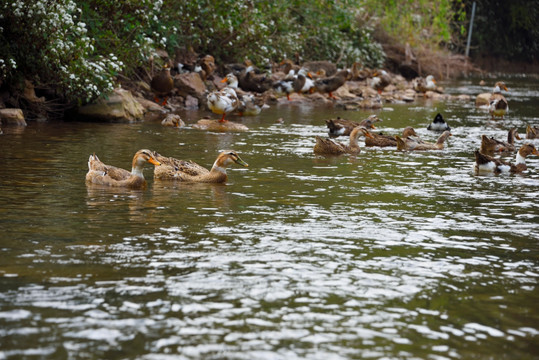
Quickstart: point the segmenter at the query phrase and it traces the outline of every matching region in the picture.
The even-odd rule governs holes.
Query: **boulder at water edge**
[[[78,108],[78,114],[88,120],[100,121],[123,122],[135,122],[143,119],[145,109],[143,107],[133,96],[128,90],[118,88],[114,90],[108,99],[99,99],[95,103],[86,105]]]

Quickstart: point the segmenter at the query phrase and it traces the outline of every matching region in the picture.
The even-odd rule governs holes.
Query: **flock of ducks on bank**
[[[144,149],[138,151],[133,158],[131,171],[104,164],[95,154],[89,156],[86,178],[87,183],[117,187],[140,189],[147,186],[142,171],[146,163],[154,164],[154,179],[204,183],[222,183],[227,181],[226,168],[233,164],[248,166],[234,150],[221,151],[210,170],[190,160],[183,160],[163,156],[154,151]],[[365,146],[395,147],[399,150],[411,151],[442,150],[446,139],[451,136],[450,127],[438,113],[427,129],[441,133],[436,142],[432,143],[422,141],[412,127],[406,127],[400,135],[390,136],[372,131],[380,120],[375,114],[360,122],[356,122],[339,118],[326,120],[329,138],[315,137],[314,154],[326,155],[359,154],[361,150],[358,141],[360,136],[365,136]],[[258,75],[248,69],[245,73],[245,78],[241,80],[267,87],[271,86],[273,90],[288,97],[293,92],[305,93],[322,92],[333,98],[332,93],[346,82],[353,74],[348,70],[335,72],[331,69],[319,71],[321,78],[316,79],[304,68],[295,69],[291,67],[286,76],[275,82],[262,78],[255,79]],[[482,135],[481,148],[475,151],[475,172],[480,173],[518,173],[526,170],[525,159],[528,155],[539,155],[534,145],[527,143],[521,146],[516,155],[515,164],[508,163],[493,157],[495,153],[515,152],[514,139],[521,140],[515,128],[508,132],[507,142]],[[240,79],[231,72],[222,80],[228,85],[221,90],[210,93],[207,99],[209,108],[215,113],[221,115],[219,122],[226,123],[226,115],[239,109],[243,112],[251,114],[258,114],[264,106],[264,101],[239,89]],[[502,117],[508,112],[508,103],[500,90],[508,90],[504,82],[497,82],[489,100],[488,109],[492,117]],[[158,102],[158,96],[165,96],[164,103],[171,86],[169,81],[170,69],[165,67],[151,84]],[[373,88],[380,92],[387,83],[388,74],[381,70],[372,83]],[[433,88],[435,81],[432,75],[423,80],[417,80],[414,85],[420,91],[426,91]],[[528,126],[526,130],[526,139],[539,139],[539,128]],[[349,136],[349,144],[340,143],[331,139],[340,136]],[[331,77],[325,76],[327,72],[332,73]]]

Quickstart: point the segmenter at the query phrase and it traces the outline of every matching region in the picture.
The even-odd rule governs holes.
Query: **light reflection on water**
[[[379,111],[381,131],[396,135],[406,125],[413,125],[422,138],[432,141],[438,136],[424,129],[436,113],[441,110],[454,129],[444,152],[402,153],[390,149],[364,148],[357,157],[323,158],[313,156],[314,135],[324,135],[323,119],[336,116],[360,120],[369,114],[282,104],[246,122],[252,131],[241,134],[212,134],[190,130],[170,131],[155,124],[47,124],[2,138],[1,212],[0,261],[0,316],[1,358],[23,358],[262,359],[467,358],[532,358],[536,352],[537,326],[538,230],[539,158],[528,159],[529,172],[515,176],[475,176],[472,170],[473,154],[482,133],[505,140],[509,125],[523,130],[527,123],[538,124],[534,109],[526,105],[528,95],[538,89],[513,85],[510,100],[515,115],[502,122],[488,122],[484,112],[462,102],[391,105],[392,111]],[[140,148],[153,148],[164,154],[193,160],[210,167],[219,149],[233,148],[250,164],[249,168],[231,167],[226,185],[153,183],[150,166],[144,171],[150,183],[147,191],[122,191],[84,185],[87,156],[94,151],[113,165],[129,164],[131,155]],[[473,88],[460,83],[454,89]],[[284,124],[274,123],[282,116]]]

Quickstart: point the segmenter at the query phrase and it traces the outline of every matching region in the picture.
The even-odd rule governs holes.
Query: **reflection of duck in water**
[[[211,183],[221,183],[227,181],[227,177],[226,168],[230,165],[235,163],[246,167],[249,165],[243,161],[235,151],[229,150],[220,152],[210,171],[192,161],[188,160],[181,160],[170,157],[165,157],[155,152],[155,156],[162,165],[154,169],[154,178],[157,180],[176,180],[186,182]]]
[[[531,143],[522,145],[517,154],[515,164],[508,163],[484,154],[477,150],[475,152],[475,169],[476,173],[496,173],[494,174],[503,173],[519,173],[524,171],[528,168],[525,163],[525,158],[529,155],[533,154],[534,155],[539,156],[539,151]]]
[[[146,187],[146,181],[143,175],[143,167],[148,162],[155,165],[160,165],[151,151],[143,149],[138,151],[133,158],[131,172],[123,169],[108,165],[104,165],[95,154],[89,156],[88,166],[89,170],[86,176],[86,183],[118,187],[123,187],[127,188],[140,189]]]
[[[316,136],[316,143],[313,150],[315,154],[324,155],[339,155],[347,153],[352,155],[359,154],[361,150],[358,141],[359,136],[362,135],[367,137],[371,137],[370,133],[366,129],[362,127],[355,127],[350,134],[350,140],[349,145],[338,143],[330,139],[326,139]]]

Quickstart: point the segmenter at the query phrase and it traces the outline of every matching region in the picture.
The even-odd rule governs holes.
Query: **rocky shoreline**
[[[193,71],[180,71],[173,75],[174,86],[168,97],[167,104],[163,106],[153,101],[154,96],[150,83],[151,79],[135,81],[124,80],[106,99],[100,99],[94,103],[76,108],[67,118],[75,118],[90,121],[131,122],[142,121],[149,118],[161,121],[168,114],[185,109],[209,111],[206,99],[209,93],[228,86],[222,81],[227,73],[216,71],[216,65],[203,67],[195,66]],[[303,103],[315,105],[330,105],[348,110],[380,109],[386,104],[414,102],[420,97],[440,101],[457,101],[468,102],[473,100],[468,94],[456,95],[446,94],[443,88],[437,86],[431,90],[419,90],[416,85],[420,78],[409,80],[398,74],[389,73],[389,83],[381,90],[376,90],[373,86],[376,71],[368,69],[360,69],[364,72],[352,71],[351,78],[333,92],[333,99],[320,92],[308,93],[292,93],[289,98],[277,95],[273,88],[261,93],[242,90],[255,96],[262,97],[268,106],[285,103]],[[21,109],[3,107],[0,111],[0,120],[3,126],[26,126],[26,121]],[[37,108],[46,100],[36,96],[32,85],[27,81],[23,96],[27,103]],[[284,76],[278,67],[267,75],[276,81]]]

